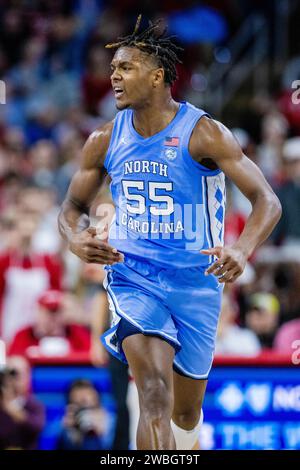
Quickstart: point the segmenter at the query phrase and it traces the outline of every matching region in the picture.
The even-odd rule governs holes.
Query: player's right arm
[[[67,194],[62,206],[58,219],[59,230],[62,236],[67,241],[71,251],[84,261],[88,263],[111,264],[122,261],[123,255],[104,241],[97,239],[96,229],[88,226],[88,221],[89,209],[94,199],[97,194],[105,176],[106,172],[103,164],[110,140],[113,123],[110,122],[92,133],[87,140],[83,148],[80,167],[73,177]],[[83,215],[86,215],[86,228],[79,230],[79,222]]]

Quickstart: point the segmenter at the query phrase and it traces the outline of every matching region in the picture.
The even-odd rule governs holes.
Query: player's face
[[[154,89],[155,77],[155,72],[158,68],[155,65],[152,59],[144,54],[137,48],[124,47],[117,50],[111,64],[112,73],[111,77],[111,81],[115,96],[117,109],[121,110],[130,107],[137,109],[143,107],[149,103],[151,103],[152,95]]]

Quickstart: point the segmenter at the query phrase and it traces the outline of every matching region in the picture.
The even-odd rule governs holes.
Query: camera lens
[[[81,408],[76,414],[77,422],[80,430],[85,433],[92,434],[94,433],[94,425],[93,421],[92,414],[93,409],[89,408]]]

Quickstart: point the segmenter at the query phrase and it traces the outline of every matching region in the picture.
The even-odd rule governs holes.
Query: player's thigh
[[[173,373],[174,395],[174,401],[173,416],[179,425],[181,421],[186,422],[197,423],[199,420],[207,384],[207,380],[197,380],[179,374],[174,371]]]
[[[174,348],[166,341],[160,338],[153,336],[140,334],[137,334],[126,337],[123,341],[122,345],[131,371],[134,377],[138,390],[145,386],[150,382],[160,380],[167,386],[168,390],[173,389],[173,372],[172,368],[175,352]]]

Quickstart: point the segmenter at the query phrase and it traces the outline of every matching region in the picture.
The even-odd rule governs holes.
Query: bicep
[[[104,129],[94,131],[89,137],[83,148],[80,168],[73,177],[67,194],[67,200],[72,203],[82,208],[88,208],[96,196],[106,175],[106,171],[103,165],[110,137],[111,125],[110,123],[102,128]]]
[[[67,196],[67,200],[77,206],[80,206],[88,208],[96,196],[99,190],[101,185],[104,178],[104,173],[100,168],[96,168],[90,169],[82,168],[76,172],[71,181],[68,191]]]
[[[238,143],[230,131],[223,124],[208,118],[199,129],[201,133],[199,141],[201,142],[201,152],[202,156],[206,155],[212,159],[225,174],[240,190],[250,201],[254,201],[258,194],[266,194],[273,191],[265,179],[261,171],[256,164],[245,155],[243,153]]]

